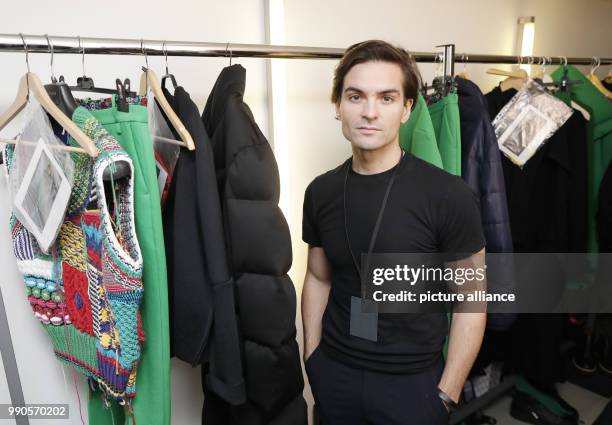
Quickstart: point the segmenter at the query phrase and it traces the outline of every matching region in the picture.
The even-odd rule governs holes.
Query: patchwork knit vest
[[[92,385],[97,385],[108,399],[116,400],[123,404],[136,395],[136,373],[144,337],[140,321],[139,308],[143,293],[142,276],[142,258],[134,227],[133,194],[133,166],[130,158],[114,139],[84,107],[78,107],[73,114],[73,120],[95,144],[101,154],[94,159],[82,153],[71,153],[74,164],[73,186],[68,208],[61,229],[48,255],[42,252],[35,239],[12,214],[10,220],[14,252],[18,267],[24,278],[27,297],[36,317],[50,336],[56,356],[88,377]],[[113,171],[118,161],[126,162],[132,172],[129,177],[113,180],[108,197],[103,178],[105,170]],[[11,173],[14,146],[8,145],[5,152],[7,174]],[[111,212],[107,204],[106,197],[114,200]]]

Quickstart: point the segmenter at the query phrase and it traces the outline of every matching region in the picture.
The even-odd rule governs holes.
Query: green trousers
[[[428,108],[444,170],[452,174],[459,176],[461,175],[461,134],[458,95],[455,93],[450,93],[437,102],[429,106]]]
[[[440,168],[444,168],[437,142],[432,121],[427,106],[423,97],[419,94],[415,105],[410,114],[408,121],[400,126],[399,135],[400,145],[404,150],[425,161]]]
[[[144,269],[143,274],[144,295],[140,310],[145,337],[136,380],[136,395],[132,405],[135,419],[138,425],[170,425],[171,417],[170,346],[169,337],[169,309],[166,264],[159,191],[158,186],[153,145],[148,127],[148,114],[146,106],[130,105],[129,112],[121,112],[117,110],[114,100],[111,108],[95,110],[96,105],[92,103],[88,107],[94,116],[117,140],[133,161],[134,169],[134,210],[137,236],[142,253]],[[89,402],[89,424],[94,425],[118,425],[126,423],[132,423],[131,416],[126,417],[124,408],[113,403],[113,413],[105,408],[99,393],[92,393]]]

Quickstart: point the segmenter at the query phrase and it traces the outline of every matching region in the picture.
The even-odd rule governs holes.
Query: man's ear
[[[336,102],[338,103],[335,103],[335,118],[336,120],[340,120],[341,119],[340,114],[340,102]]]
[[[405,102],[402,116],[401,123],[405,123],[408,121],[413,103],[414,101],[413,99],[409,99]]]

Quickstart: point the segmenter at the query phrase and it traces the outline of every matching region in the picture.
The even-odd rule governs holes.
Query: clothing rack
[[[235,57],[258,58],[308,59],[340,59],[346,49],[302,46],[200,42],[141,39],[126,39],[35,35],[23,35],[29,53],[55,53],[121,55],[178,56],[195,57]],[[537,65],[546,62],[547,65],[561,64],[584,65],[612,65],[612,57],[586,57],[532,56],[524,57],[508,55],[473,54],[452,52],[453,62],[466,63],[514,64],[522,63]],[[0,52],[24,52],[24,44],[19,34],[0,34]],[[427,63],[440,63],[440,52],[410,52],[416,62]]]

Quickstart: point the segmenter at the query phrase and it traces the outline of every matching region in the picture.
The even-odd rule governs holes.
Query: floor
[[[584,425],[591,425],[597,418],[610,400],[600,395],[568,382],[557,385],[560,395],[580,412],[580,419]],[[511,400],[510,397],[504,397],[494,404],[485,410],[485,414],[497,419],[497,425],[512,425],[525,423],[511,417],[509,413]]]

